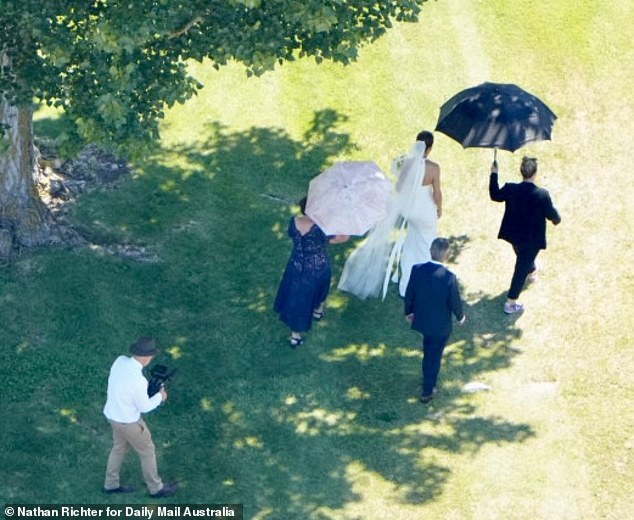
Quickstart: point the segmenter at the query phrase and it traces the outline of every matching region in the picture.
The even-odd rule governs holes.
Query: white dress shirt
[[[103,412],[107,419],[121,423],[133,423],[138,421],[142,413],[146,413],[158,407],[162,401],[162,396],[160,392],[149,398],[147,394],[148,382],[142,372],[143,365],[133,357],[119,356],[114,362],[110,370],[107,392],[107,399]]]

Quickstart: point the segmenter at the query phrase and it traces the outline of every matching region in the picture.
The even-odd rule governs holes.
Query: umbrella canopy
[[[387,215],[392,191],[392,184],[378,166],[373,161],[342,161],[335,164],[310,181],[305,212],[327,235],[362,235]]]
[[[502,84],[486,82],[478,86],[461,91],[442,105],[436,129],[459,142],[465,148],[472,147],[499,148],[512,152],[529,142],[544,140],[550,140],[552,129],[556,116],[540,99],[513,84]]]

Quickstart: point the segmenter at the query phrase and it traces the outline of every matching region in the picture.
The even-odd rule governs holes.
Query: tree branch
[[[171,39],[176,38],[186,33],[195,25],[202,22],[203,20],[202,16],[198,16],[186,24],[183,28],[174,32],[168,34],[168,38]]]

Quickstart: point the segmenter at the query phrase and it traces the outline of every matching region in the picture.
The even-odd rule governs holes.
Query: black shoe
[[[424,404],[426,404],[430,402],[436,397],[437,393],[437,392],[436,388],[434,388],[431,394],[425,394],[420,397],[420,402]]]
[[[134,491],[134,487],[127,485],[120,485],[120,486],[116,488],[112,488],[108,489],[104,488],[103,491],[108,494],[123,493],[129,493]]]
[[[178,488],[177,483],[173,482],[174,483],[168,483],[163,485],[163,487],[156,493],[149,495],[153,498],[159,498],[168,497],[175,494]]]
[[[325,312],[324,311],[320,311],[314,310],[313,313],[313,318],[315,321],[319,321],[324,318],[325,314]]]
[[[296,348],[296,347],[304,344],[304,338],[300,336],[301,337],[297,337],[291,336],[289,339],[289,344],[291,348]]]

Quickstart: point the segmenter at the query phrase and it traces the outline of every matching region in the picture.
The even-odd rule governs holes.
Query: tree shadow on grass
[[[402,300],[392,291],[386,301],[348,299],[337,312],[335,329],[324,324],[315,340],[314,356],[324,363],[319,369],[330,375],[323,383],[328,388],[314,390],[323,409],[334,413],[333,424],[322,424],[320,429],[315,414],[305,407],[295,415],[313,417],[313,427],[322,435],[331,435],[336,426],[336,418],[349,417],[354,428],[347,429],[345,419],[341,427],[347,438],[346,458],[365,468],[358,478],[371,482],[369,475],[378,475],[379,488],[393,496],[396,503],[421,504],[433,499],[441,493],[451,471],[442,462],[442,453],[474,453],[487,444],[522,442],[535,434],[529,425],[510,422],[503,418],[478,416],[477,408],[462,390],[463,385],[489,372],[508,367],[519,352],[509,347],[510,342],[521,335],[512,320],[475,323],[456,332],[450,342],[441,375],[442,392],[432,405],[424,406],[419,403],[421,372],[420,335],[409,330],[403,316]],[[483,295],[466,310],[470,316],[488,314],[503,296],[492,298]],[[363,498],[351,494],[343,498],[352,503]],[[347,484],[354,490],[359,484],[352,478]],[[328,504],[335,508],[331,495]],[[328,411],[317,417],[328,417]]]
[[[448,237],[449,245],[449,249],[447,253],[446,263],[451,264],[457,263],[459,255],[461,251],[464,247],[470,240],[469,235],[453,235]]]
[[[218,124],[210,125],[199,143],[175,147],[149,159],[132,181],[113,193],[100,193],[76,213],[88,217],[84,225],[111,239],[138,240],[154,244],[160,260],[146,280],[136,281],[137,301],[122,293],[118,316],[109,316],[120,336],[132,336],[139,324],[132,317],[143,315],[145,328],[166,337],[164,357],[180,368],[167,405],[147,418],[158,446],[160,473],[181,483],[179,494],[171,500],[182,503],[219,502],[244,503],[247,518],[364,518],[354,511],[382,496],[396,507],[421,505],[440,495],[452,473],[446,458],[453,454],[474,453],[487,444],[522,442],[535,434],[529,425],[478,415],[476,405],[460,392],[461,385],[486,373],[508,367],[518,352],[507,346],[520,335],[512,320],[491,319],[499,310],[497,299],[482,294],[471,298],[469,324],[456,331],[449,346],[442,375],[443,394],[432,407],[424,407],[416,400],[420,382],[420,337],[409,329],[403,318],[402,301],[391,292],[386,301],[359,301],[333,289],[325,320],[315,325],[303,347],[292,352],[285,342],[287,332],[270,310],[277,286],[291,247],[285,231],[292,212],[290,203],[304,196],[311,177],[355,148],[350,137],[335,130],[345,117],[331,110],[317,112],[302,140],[293,139],[282,129],[254,128],[234,133]],[[77,419],[65,432],[79,441],[93,428],[101,432],[93,458],[105,461],[111,438],[100,414],[104,374],[95,374],[94,395],[77,397],[79,403],[51,404],[53,408],[75,409]],[[86,474],[68,470],[63,492],[53,500],[73,501],[72,489],[86,489]],[[73,395],[68,363],[62,359],[51,368],[65,396]],[[99,352],[104,371],[119,352]],[[139,480],[135,459],[130,456],[125,471]],[[340,271],[345,247],[336,252],[335,272]],[[142,494],[124,497],[130,503],[145,503],[146,497]],[[457,257],[466,237],[452,237]],[[98,490],[103,476],[97,471],[90,485]],[[67,356],[81,355],[80,346],[70,347]],[[97,312],[93,322],[80,325],[88,329],[100,323]],[[140,268],[130,262],[131,277]]]
[[[246,502],[249,514],[267,518],[330,518],[333,514],[354,515],[345,511],[386,493],[395,504],[422,505],[440,495],[451,474],[442,454],[476,453],[485,444],[521,442],[534,435],[533,428],[497,417],[478,417],[476,406],[460,390],[462,385],[489,371],[507,368],[518,353],[507,346],[521,334],[511,321],[488,320],[498,300],[481,294],[469,308],[475,322],[456,332],[448,353],[443,395],[433,407],[424,408],[416,399],[420,378],[419,336],[409,331],[403,319],[401,300],[391,295],[386,302],[360,302],[333,290],[327,318],[312,329],[305,346],[292,352],[285,343],[286,332],[270,309],[290,245],[285,229],[291,214],[289,202],[304,196],[309,179],[337,157],[354,149],[349,137],[338,133],[332,128],[342,117],[330,111],[317,114],[303,141],[293,141],[283,130],[255,129],[233,134],[214,124],[201,145],[179,147],[172,151],[183,157],[197,174],[208,178],[213,200],[207,210],[222,213],[218,226],[207,225],[210,255],[222,281],[209,276],[202,284],[205,289],[222,282],[222,290],[211,298],[193,292],[205,300],[206,316],[217,327],[217,334],[193,328],[191,334],[206,346],[195,352],[185,350],[192,375],[191,388],[182,390],[172,411],[179,417],[163,434],[173,439],[175,424],[194,423],[192,428],[178,428],[181,443],[190,447],[206,479],[201,482],[182,472],[180,476],[192,500],[211,487],[224,500]],[[451,237],[453,262],[469,237]],[[340,269],[346,247],[335,250],[336,270]],[[212,383],[198,386],[202,379]]]
[[[443,454],[475,453],[484,445],[521,442],[535,435],[530,425],[510,422],[500,417],[477,416],[477,407],[461,394],[459,387],[484,372],[508,367],[517,352],[504,346],[518,334],[512,326],[505,329],[490,328],[480,332],[491,343],[485,354],[471,348],[461,360],[444,360],[458,367],[445,373],[442,396],[433,407],[424,407],[418,401],[420,374],[419,337],[399,325],[401,301],[393,299],[379,306],[363,301],[366,326],[361,327],[353,320],[348,306],[329,314],[328,321],[313,331],[303,350],[294,352],[278,349],[269,366],[257,367],[261,378],[258,387],[249,389],[246,396],[228,398],[233,405],[224,422],[237,410],[243,410],[221,445],[223,453],[242,453],[251,469],[266,476],[254,489],[253,506],[258,511],[270,511],[273,519],[289,514],[291,518],[329,518],[322,510],[341,511],[382,495],[388,496],[395,506],[423,504],[440,495],[451,473]],[[463,334],[455,338],[451,348],[462,342],[478,343],[478,335]],[[276,363],[276,357],[282,359],[283,371]],[[296,364],[285,362],[292,355]],[[253,349],[248,354],[257,356]]]

